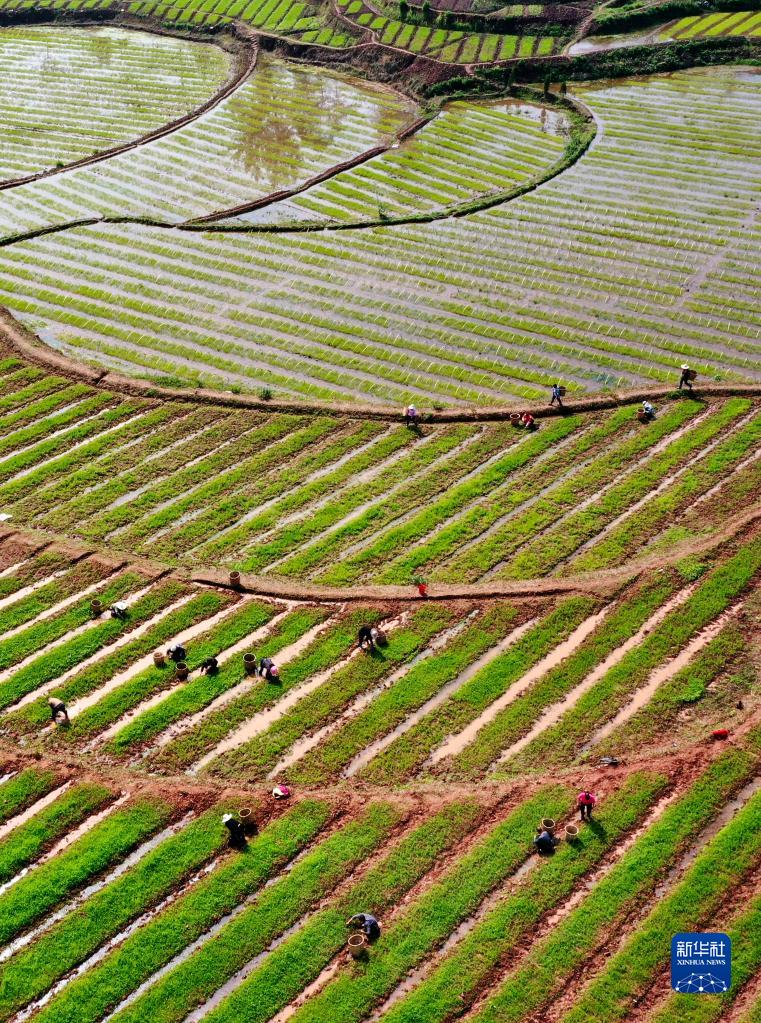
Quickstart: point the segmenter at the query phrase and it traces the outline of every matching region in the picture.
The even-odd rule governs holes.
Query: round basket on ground
[[[244,668],[245,674],[252,675],[256,674],[257,664],[256,656],[252,653],[245,653],[243,657]]]
[[[164,653],[160,651],[155,651],[153,655],[153,659],[155,667],[163,667],[166,663],[166,657]]]
[[[519,426],[521,418],[519,412],[515,412],[510,414],[510,421],[512,426]]]
[[[564,832],[566,840],[571,841],[575,841],[578,837],[579,833],[579,829],[577,825],[573,824],[569,824],[565,826]]]
[[[244,807],[239,812],[238,816],[243,826],[245,833],[250,835],[254,832],[256,827],[252,809],[249,807]]]
[[[555,830],[556,824],[555,820],[551,818],[543,818],[540,823],[541,829],[544,831],[552,832]]]
[[[367,946],[367,936],[363,933],[354,933],[349,937],[348,944],[348,949],[352,957],[356,959],[361,958],[365,953]]]
[[[237,588],[240,586],[240,573],[236,571],[231,571],[229,577],[229,581],[231,586]]]
[[[189,670],[188,665],[184,662],[178,662],[175,669],[176,677],[181,680],[186,680],[189,675]]]
[[[97,599],[93,599],[90,604],[90,610],[93,617],[98,617],[103,611],[103,604],[101,600]]]

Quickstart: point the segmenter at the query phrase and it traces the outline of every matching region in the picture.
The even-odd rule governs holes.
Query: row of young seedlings
[[[269,1020],[294,1002],[295,1019],[361,1021],[370,1013],[393,1019],[448,1021],[475,1003],[479,1020],[518,1019],[550,1002],[586,961],[593,980],[568,1018],[606,1017],[610,1004],[623,1010],[652,986],[675,924],[685,930],[709,926],[724,909],[730,893],[759,867],[759,797],[746,788],[739,814],[712,839],[709,826],[732,796],[758,772],[758,735],[752,732],[739,747],[720,755],[694,782],[676,792],[663,776],[640,771],[607,791],[599,809],[599,826],[583,827],[577,842],[559,845],[554,857],[531,865],[526,859],[536,821],[550,812],[559,820],[570,814],[574,795],[564,786],[543,787],[521,804],[499,812],[457,801],[412,828],[408,810],[373,803],[361,816],[309,849],[332,815],[327,805],[312,801],[302,802],[250,840],[247,855],[223,854],[216,807],[146,854],[139,862],[59,920],[7,961],[0,993],[0,1016],[8,1020],[79,966],[89,962],[37,1010],[37,1019],[96,1021],[116,1009],[115,1019],[183,1020],[197,1009],[192,1018]],[[384,931],[365,962],[346,968],[338,956],[346,942],[345,917],[360,907],[380,916]],[[753,968],[752,913],[744,911],[733,921],[747,976]],[[708,829],[705,846],[682,878],[666,873]],[[599,954],[623,927],[632,933],[620,953],[607,961]],[[636,914],[665,876],[659,907],[638,920]],[[162,898],[192,877],[197,879],[164,906]],[[128,924],[153,907],[163,907],[132,931]],[[571,898],[587,874],[592,886],[580,900]],[[290,862],[290,868],[262,890],[263,883]],[[62,854],[63,874],[68,875],[72,851]],[[552,929],[541,923],[561,910]],[[300,1005],[299,995],[306,990],[314,993]],[[412,970],[415,983],[402,984]],[[58,891],[73,892],[76,881]],[[109,941],[105,957],[96,951]],[[33,874],[17,883],[28,887]]]

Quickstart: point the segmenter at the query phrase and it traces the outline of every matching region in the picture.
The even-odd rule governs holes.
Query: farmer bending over
[[[48,701],[51,711],[51,719],[56,724],[69,724],[69,716],[65,704],[60,698],[54,697],[50,697]]]
[[[260,662],[260,675],[268,681],[276,681],[279,677],[279,670],[276,666],[271,658],[267,657],[263,657]]]
[[[378,631],[367,625],[362,625],[358,631],[358,645],[360,649],[371,651],[375,650],[375,639]]]
[[[181,644],[177,643],[169,647],[167,651],[169,658],[175,662],[183,662],[186,658],[186,650]]]
[[[678,387],[681,392],[686,386],[691,393],[693,389],[692,376],[689,366],[683,364],[681,367],[681,374]]]
[[[538,852],[543,855],[548,855],[553,853],[558,840],[547,830],[541,830],[536,836],[533,841]]]
[[[216,657],[211,656],[203,661],[200,667],[201,672],[207,675],[212,675],[217,673],[218,669],[218,662]]]
[[[372,914],[366,913],[358,913],[351,917],[347,922],[347,926],[358,928],[362,930],[370,941],[376,941],[380,936],[381,931],[378,921]]]

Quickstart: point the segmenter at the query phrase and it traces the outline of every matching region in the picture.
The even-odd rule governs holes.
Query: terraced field
[[[0,339],[0,1023],[530,1023],[753,1023],[761,1018],[761,396],[758,303],[761,77],[754,67],[711,68],[532,92],[514,86],[515,68],[494,69],[495,94],[481,95],[478,65],[553,54],[600,13],[586,4],[497,8],[487,0],[321,4],[271,0],[134,1],[119,14],[132,28],[0,28],[0,112],[9,143],[0,160],[1,190]],[[670,990],[669,945],[677,931],[724,931],[732,937],[734,981],[726,994],[698,997]],[[748,27],[756,15],[740,13],[680,21],[685,48]],[[355,66],[406,86],[408,94],[311,63],[352,45]],[[371,911],[382,931],[357,960],[349,955],[347,917]],[[113,0],[51,0],[57,16],[111,17]],[[47,17],[45,0],[2,0],[0,19]],[[472,65],[455,99],[438,104],[447,62]],[[141,18],[206,39],[181,42],[133,31]],[[537,824],[551,817],[558,840],[552,856],[534,853]],[[694,394],[675,390],[684,360],[698,372]],[[593,819],[578,823],[579,789],[596,793]],[[247,820],[245,842],[230,841],[225,813]],[[250,28],[290,41],[259,53]],[[509,414],[532,408],[535,429],[518,427]],[[357,644],[369,626],[383,634],[371,652]],[[564,384],[563,408],[547,407],[552,383]],[[265,657],[280,669],[270,680],[251,666]],[[401,406],[413,399],[423,414],[406,425]],[[639,418],[643,397],[656,403],[653,419]]]
[[[159,227],[114,223],[80,227],[20,242],[0,249],[0,299],[54,347],[119,369],[315,398],[494,404],[538,398],[556,376],[573,391],[674,380],[674,367],[686,358],[702,376],[714,380],[758,380],[757,266],[759,237],[757,218],[760,76],[751,71],[713,69],[621,84],[576,89],[604,127],[588,155],[543,187],[488,212],[424,224],[314,233],[166,231]],[[300,195],[299,204],[317,204],[310,196],[350,193],[351,175],[390,174],[392,191],[372,197],[380,217],[386,193],[393,212],[404,201],[403,182],[394,171],[405,149]],[[29,190],[64,189],[67,176],[109,173],[104,165],[6,192],[8,217],[25,216],[23,194]],[[418,152],[447,123],[422,130]],[[445,203],[458,194],[456,182],[437,193]],[[75,206],[58,215],[77,217],[82,209],[80,191]],[[504,183],[509,190],[517,172],[506,166]],[[327,207],[329,214],[345,218],[351,209]]]
[[[507,422],[431,424],[413,432],[397,421],[346,420],[333,415],[268,414],[213,407],[130,399],[23,367],[11,358],[3,364],[0,428],[0,509],[12,524],[53,532],[118,551],[191,566],[227,566],[263,576],[343,586],[373,582],[409,585],[417,574],[448,583],[506,580],[614,568],[720,532],[730,517],[742,513],[760,481],[761,415],[757,399],[738,397],[705,402],[688,398],[663,404],[654,423],[640,424],[631,405],[598,414],[569,411],[528,434]]]
[[[223,86],[230,73],[230,56],[220,47],[179,41],[141,33],[128,33],[108,28],[63,30],[47,27],[4,28],[0,33],[0,118],[2,122],[2,154],[0,158],[0,181],[14,180],[62,166],[133,141],[198,108]]]

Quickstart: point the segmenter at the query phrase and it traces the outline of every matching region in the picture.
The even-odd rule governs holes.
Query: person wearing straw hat
[[[681,364],[681,374],[678,386],[680,391],[686,387],[691,393],[693,389],[692,374],[689,366],[685,364]]]

